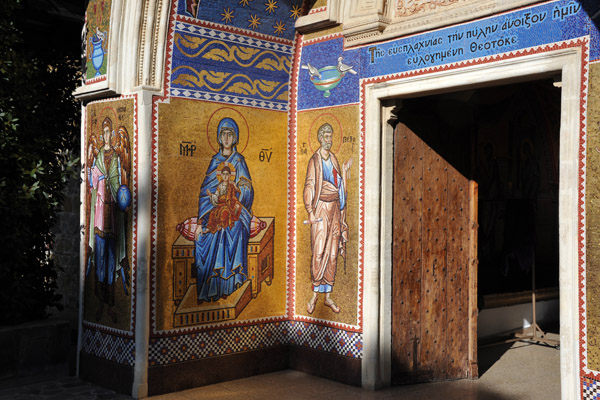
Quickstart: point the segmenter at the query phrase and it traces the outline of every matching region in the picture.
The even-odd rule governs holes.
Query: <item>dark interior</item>
[[[560,90],[551,78],[535,81],[400,100],[396,109],[399,121],[405,124],[465,176],[476,181],[479,188],[478,215],[479,222],[478,239],[478,293],[481,301],[485,295],[527,291],[532,289],[532,264],[536,266],[536,289],[558,287],[558,208],[560,105]]]

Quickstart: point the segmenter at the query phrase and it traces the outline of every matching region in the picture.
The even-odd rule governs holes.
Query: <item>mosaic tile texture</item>
[[[253,31],[268,35],[292,39],[295,33],[294,26],[296,19],[301,16],[302,0],[285,1],[281,0],[226,0],[212,1],[180,0],[177,10],[178,14],[203,20]]]
[[[280,43],[205,27],[186,22],[178,21],[175,25],[173,39],[171,87],[170,96],[228,103],[277,110],[286,110],[288,99],[288,85],[292,56],[292,46]]]
[[[358,83],[361,79],[396,73],[411,71],[509,52],[590,35],[592,39],[590,59],[595,61],[600,55],[598,43],[598,29],[590,20],[586,8],[571,0],[564,0],[544,4],[438,30],[395,40],[390,40],[377,44],[344,50],[343,38],[339,35],[324,41],[317,39],[306,41],[303,46],[300,64],[310,64],[318,68],[337,64],[338,57],[342,55],[344,64],[352,65],[357,74],[345,76],[329,97],[323,97],[313,84],[309,72],[302,69],[299,74],[298,110],[358,102]]]
[[[135,342],[133,338],[127,338],[110,334],[95,330],[89,329],[84,327],[82,335],[82,352],[132,367],[135,362]]]
[[[150,339],[149,361],[150,365],[161,365],[212,357],[276,346],[291,344],[321,350],[354,358],[362,358],[362,334],[303,322],[287,321],[230,328],[217,331],[211,331],[178,336]]]
[[[582,378],[582,399],[587,400],[595,400],[600,399],[600,382],[594,380],[589,378]]]

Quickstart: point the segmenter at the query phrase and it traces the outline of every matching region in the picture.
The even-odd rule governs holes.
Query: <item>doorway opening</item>
[[[478,374],[469,364],[480,360],[480,374],[486,371],[502,354],[497,351],[482,350],[477,358],[460,360],[452,347],[436,351],[436,344],[456,346],[466,353],[469,348],[467,330],[452,328],[453,321],[467,318],[464,309],[473,301],[480,313],[477,332],[480,344],[495,340],[507,333],[533,325],[532,289],[537,295],[537,323],[544,329],[558,334],[559,318],[559,245],[558,232],[560,128],[561,92],[555,76],[537,80],[396,100],[393,113],[397,124],[394,140],[394,195],[403,199],[394,199],[394,241],[411,242],[394,248],[392,258],[392,337],[401,341],[392,340],[392,384],[459,378]],[[469,202],[469,190],[453,190],[461,181],[447,170],[454,171],[466,181],[474,181],[477,187],[475,220],[462,219],[465,231],[473,224],[479,224],[473,244],[478,262],[476,299],[469,300],[468,288],[460,289],[469,279],[457,262],[463,249],[455,244],[462,240],[467,248],[469,239],[461,238],[458,215]],[[428,202],[446,202],[434,216]],[[414,176],[414,167],[435,171]],[[435,157],[447,162],[436,170]],[[406,141],[406,132],[417,135],[414,139]],[[445,258],[435,277],[435,264],[440,265],[440,258]],[[396,289],[409,281],[413,288]],[[416,208],[416,215],[402,209]],[[436,337],[428,343],[431,329]],[[396,212],[409,217],[397,219]],[[407,228],[404,224],[414,224],[415,228]],[[409,319],[399,315],[413,314]],[[448,328],[438,326],[441,320]],[[463,257],[462,263],[472,262]]]

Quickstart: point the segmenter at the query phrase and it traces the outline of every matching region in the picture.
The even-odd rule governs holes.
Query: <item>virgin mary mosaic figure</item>
[[[239,139],[239,128],[232,118],[225,118],[220,121],[217,131],[217,140],[221,149],[212,157],[200,190],[197,227],[195,233],[195,265],[197,273],[197,301],[215,301],[230,295],[248,279],[247,252],[254,195],[250,174],[244,158],[237,150]]]

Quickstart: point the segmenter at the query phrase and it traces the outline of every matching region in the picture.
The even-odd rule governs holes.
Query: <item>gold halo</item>
[[[314,153],[320,146],[320,145],[313,149],[313,141],[316,141],[318,144],[317,134],[318,128],[326,122],[332,125],[333,131],[333,136],[339,136],[339,143],[338,147],[334,150],[332,150],[334,154],[339,152],[342,144],[343,132],[341,124],[338,118],[334,115],[330,113],[323,113],[316,117],[313,121],[310,127],[308,135],[308,142],[311,153]]]
[[[229,107],[221,107],[212,113],[208,120],[206,127],[206,134],[209,145],[216,154],[218,152],[220,147],[217,138],[217,129],[220,122],[223,118],[231,118],[238,124],[238,142],[236,146],[238,153],[243,153],[248,145],[249,139],[249,129],[247,121],[239,111]]]
[[[105,106],[98,115],[95,126],[93,126],[92,132],[90,132],[89,136],[96,135],[98,142],[103,144],[103,136],[102,123],[106,117],[110,117],[112,123],[112,127],[111,138],[112,140],[112,133],[117,130],[115,124],[118,124],[118,117],[116,112],[113,107],[109,106]]]
[[[233,164],[226,162],[221,162],[217,167],[217,173],[216,171],[218,181],[222,183],[222,179],[221,172],[226,165],[230,170],[231,171],[231,175],[235,176],[236,171],[233,165]]]

